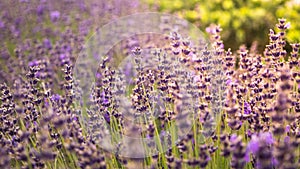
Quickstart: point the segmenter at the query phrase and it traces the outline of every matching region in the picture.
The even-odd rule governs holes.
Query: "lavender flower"
[[[6,9],[12,4],[4,1],[0,5],[2,12],[0,18],[1,39],[0,100],[0,168],[110,168],[139,168],[138,163],[145,168],[183,168],[228,167],[240,169],[252,162],[253,168],[263,169],[284,168],[294,169],[299,168],[297,151],[300,143],[299,121],[300,101],[299,43],[291,44],[291,53],[286,52],[286,30],[292,26],[284,19],[279,19],[275,29],[269,31],[269,43],[262,55],[256,51],[255,43],[250,49],[242,45],[237,52],[226,49],[221,38],[221,26],[212,25],[206,29],[210,36],[212,50],[206,45],[195,44],[178,29],[166,37],[159,37],[165,41],[154,42],[159,47],[153,53],[154,59],[144,59],[147,54],[142,45],[145,37],[147,46],[152,46],[151,38],[138,35],[128,41],[120,42],[120,53],[110,51],[107,58],[103,58],[96,73],[83,70],[81,76],[96,76],[92,94],[85,97],[86,85],[79,86],[72,69],[75,65],[78,53],[84,49],[84,41],[96,25],[105,23],[111,18],[132,12],[130,8],[141,3],[115,0],[106,2],[98,1],[68,1],[58,4],[54,1],[50,4],[43,1],[36,3],[22,0],[13,2],[18,14],[14,15]],[[149,156],[142,159],[130,159],[120,156],[125,147],[121,141],[123,136],[137,136],[150,140],[144,146],[149,149]],[[173,125],[180,121],[187,121],[185,111],[192,112],[191,120],[192,126],[189,132],[179,139],[178,131],[188,127]],[[133,59],[124,68],[125,76],[114,69],[124,53],[129,54],[132,48]],[[161,29],[169,33],[170,28],[168,17],[162,19]],[[118,144],[111,152],[103,150],[99,145],[104,141],[108,146]],[[137,153],[136,144],[132,141],[129,153]],[[192,73],[188,78],[180,66],[188,68]],[[98,51],[90,53],[96,59],[102,57]],[[187,94],[195,98],[195,104],[187,101]],[[114,38],[115,33],[113,29],[107,32],[107,36]],[[213,90],[215,86],[224,82],[219,90]],[[212,115],[220,113],[220,119],[213,119]],[[215,67],[224,68],[224,72],[212,69]],[[226,97],[218,94],[223,91],[227,93]],[[114,8],[113,4],[118,4],[121,8]],[[190,82],[185,87],[182,82]],[[173,27],[180,27],[180,22]],[[124,84],[130,85],[125,90]],[[47,16],[51,22],[49,26]],[[148,62],[153,65],[147,67]]]
[[[60,17],[60,15],[61,15],[59,11],[51,11],[50,14],[50,18],[52,22],[53,22],[57,21]]]

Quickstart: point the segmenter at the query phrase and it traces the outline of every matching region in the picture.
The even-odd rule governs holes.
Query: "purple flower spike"
[[[244,159],[247,163],[250,162],[250,157],[249,153],[246,153]]]
[[[38,16],[39,15],[40,16],[44,14],[44,7],[41,5],[39,5],[36,10]]]
[[[79,7],[81,11],[85,11],[87,8],[84,2],[80,2],[79,5]]]
[[[287,133],[290,132],[290,127],[291,129],[290,125],[287,125],[285,129],[286,134]]]
[[[17,142],[14,140],[16,140],[16,136],[13,136],[12,141],[13,146],[17,146]]]
[[[51,43],[49,39],[44,39],[43,43],[46,48],[50,49],[52,47]]]
[[[67,46],[64,46],[63,50],[65,50],[67,52],[71,52],[72,49],[70,45],[65,45]]]
[[[248,143],[247,150],[248,153],[251,152],[254,154],[258,153],[259,147],[261,145],[259,144],[264,142],[266,144],[270,145],[274,143],[274,140],[272,134],[269,132],[265,132],[267,133],[261,133],[257,135],[253,135],[251,141]]]
[[[251,112],[251,108],[249,104],[247,103],[249,102],[244,102],[244,114],[250,114]]]
[[[108,99],[104,99],[103,101],[103,105],[104,103],[105,105],[109,103],[109,100]]]
[[[41,78],[41,73],[39,72],[37,72],[35,76],[38,78]]]
[[[273,137],[271,133],[267,132],[268,133],[263,133],[263,137],[265,140],[267,144],[273,144],[274,142],[274,141]]]
[[[247,132],[247,136],[250,137],[251,137],[253,133],[252,134],[251,130],[248,129]]]
[[[107,113],[105,113],[104,116],[105,121],[108,123],[110,123],[110,115]]]
[[[75,115],[75,117],[73,117],[73,121],[78,121],[78,119]]]
[[[49,103],[47,99],[45,97],[44,101],[45,107],[49,108],[47,107],[49,107]]]
[[[284,143],[287,144],[291,143],[290,142],[290,137],[288,136],[287,135],[284,139]]]
[[[52,11],[50,14],[50,18],[52,22],[53,22],[57,21],[60,17],[60,12],[58,11]]]
[[[25,124],[26,128],[29,128],[31,124],[28,122],[26,122],[26,126]]]
[[[255,134],[249,143],[248,142],[247,150],[253,152],[251,153],[256,154],[258,152],[259,148],[259,140],[257,136]]]
[[[237,138],[237,135],[236,134],[232,134],[230,137],[230,142],[234,142]]]
[[[165,137],[166,135],[166,133],[163,129],[160,134],[160,137]]]
[[[100,79],[102,77],[101,73],[97,73],[96,76],[97,79]]]
[[[61,98],[59,94],[55,94],[50,97],[54,100],[52,101],[58,102],[60,99]]]

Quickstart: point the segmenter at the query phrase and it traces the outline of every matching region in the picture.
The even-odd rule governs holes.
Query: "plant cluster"
[[[125,168],[188,168],[279,169],[299,169],[300,123],[299,125],[300,99],[299,43],[291,44],[292,50],[289,54],[285,49],[286,41],[286,31],[290,24],[284,19],[279,19],[275,31],[271,29],[269,33],[269,43],[261,55],[253,45],[250,49],[241,45],[236,53],[232,53],[230,49],[225,49],[221,36],[222,29],[218,26],[211,26],[206,29],[212,45],[207,45],[202,41],[196,44],[176,31],[164,36],[159,47],[154,50],[146,50],[139,46],[149,41],[147,37],[138,35],[130,40],[122,42],[119,54],[127,53],[132,56],[129,62],[125,62],[125,74],[115,69],[115,65],[120,62],[112,50],[101,61],[96,73],[95,83],[92,87],[92,94],[85,100],[84,87],[80,86],[73,71],[78,55],[82,50],[84,41],[97,23],[94,19],[104,15],[105,11],[120,14],[118,9],[111,8],[108,4],[94,2],[85,6],[81,2],[79,8],[74,1],[63,1],[68,4],[60,11],[51,9],[55,8],[43,1],[35,3],[23,0],[15,4],[32,17],[34,23],[40,22],[40,35],[33,35],[23,30],[32,31],[22,27],[22,16],[9,15],[7,11],[0,16],[0,29],[4,30],[1,42],[0,75],[1,79],[0,90],[0,168],[20,168],[24,169],[43,168],[84,168],[88,169]],[[135,142],[126,140],[125,136],[141,138]],[[3,10],[9,3],[5,1],[0,5]],[[83,16],[72,16],[81,11],[85,11]],[[130,0],[126,5],[135,5]],[[37,6],[36,10],[32,10],[31,6]],[[108,1],[113,4],[119,1]],[[72,24],[74,18],[77,24]]]

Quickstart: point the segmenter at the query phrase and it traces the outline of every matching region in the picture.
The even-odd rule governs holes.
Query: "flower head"
[[[57,21],[60,17],[60,12],[58,11],[53,11],[51,12],[50,13],[50,18],[52,22],[53,22]]]

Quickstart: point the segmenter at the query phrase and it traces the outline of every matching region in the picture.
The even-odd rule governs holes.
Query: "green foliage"
[[[152,6],[157,6],[161,12],[169,12],[181,16],[197,25],[201,30],[205,30],[206,27],[213,23],[220,24],[224,31],[222,37],[226,48],[238,49],[241,44],[246,44],[249,48],[255,40],[258,44],[258,48],[261,52],[269,40],[266,35],[269,33],[269,29],[273,27],[276,23],[278,18],[286,18],[289,22],[293,23],[291,28],[287,34],[287,40],[290,42],[300,42],[300,23],[298,22],[300,19],[300,3],[295,0],[209,0],[211,1],[203,0],[145,0]]]

